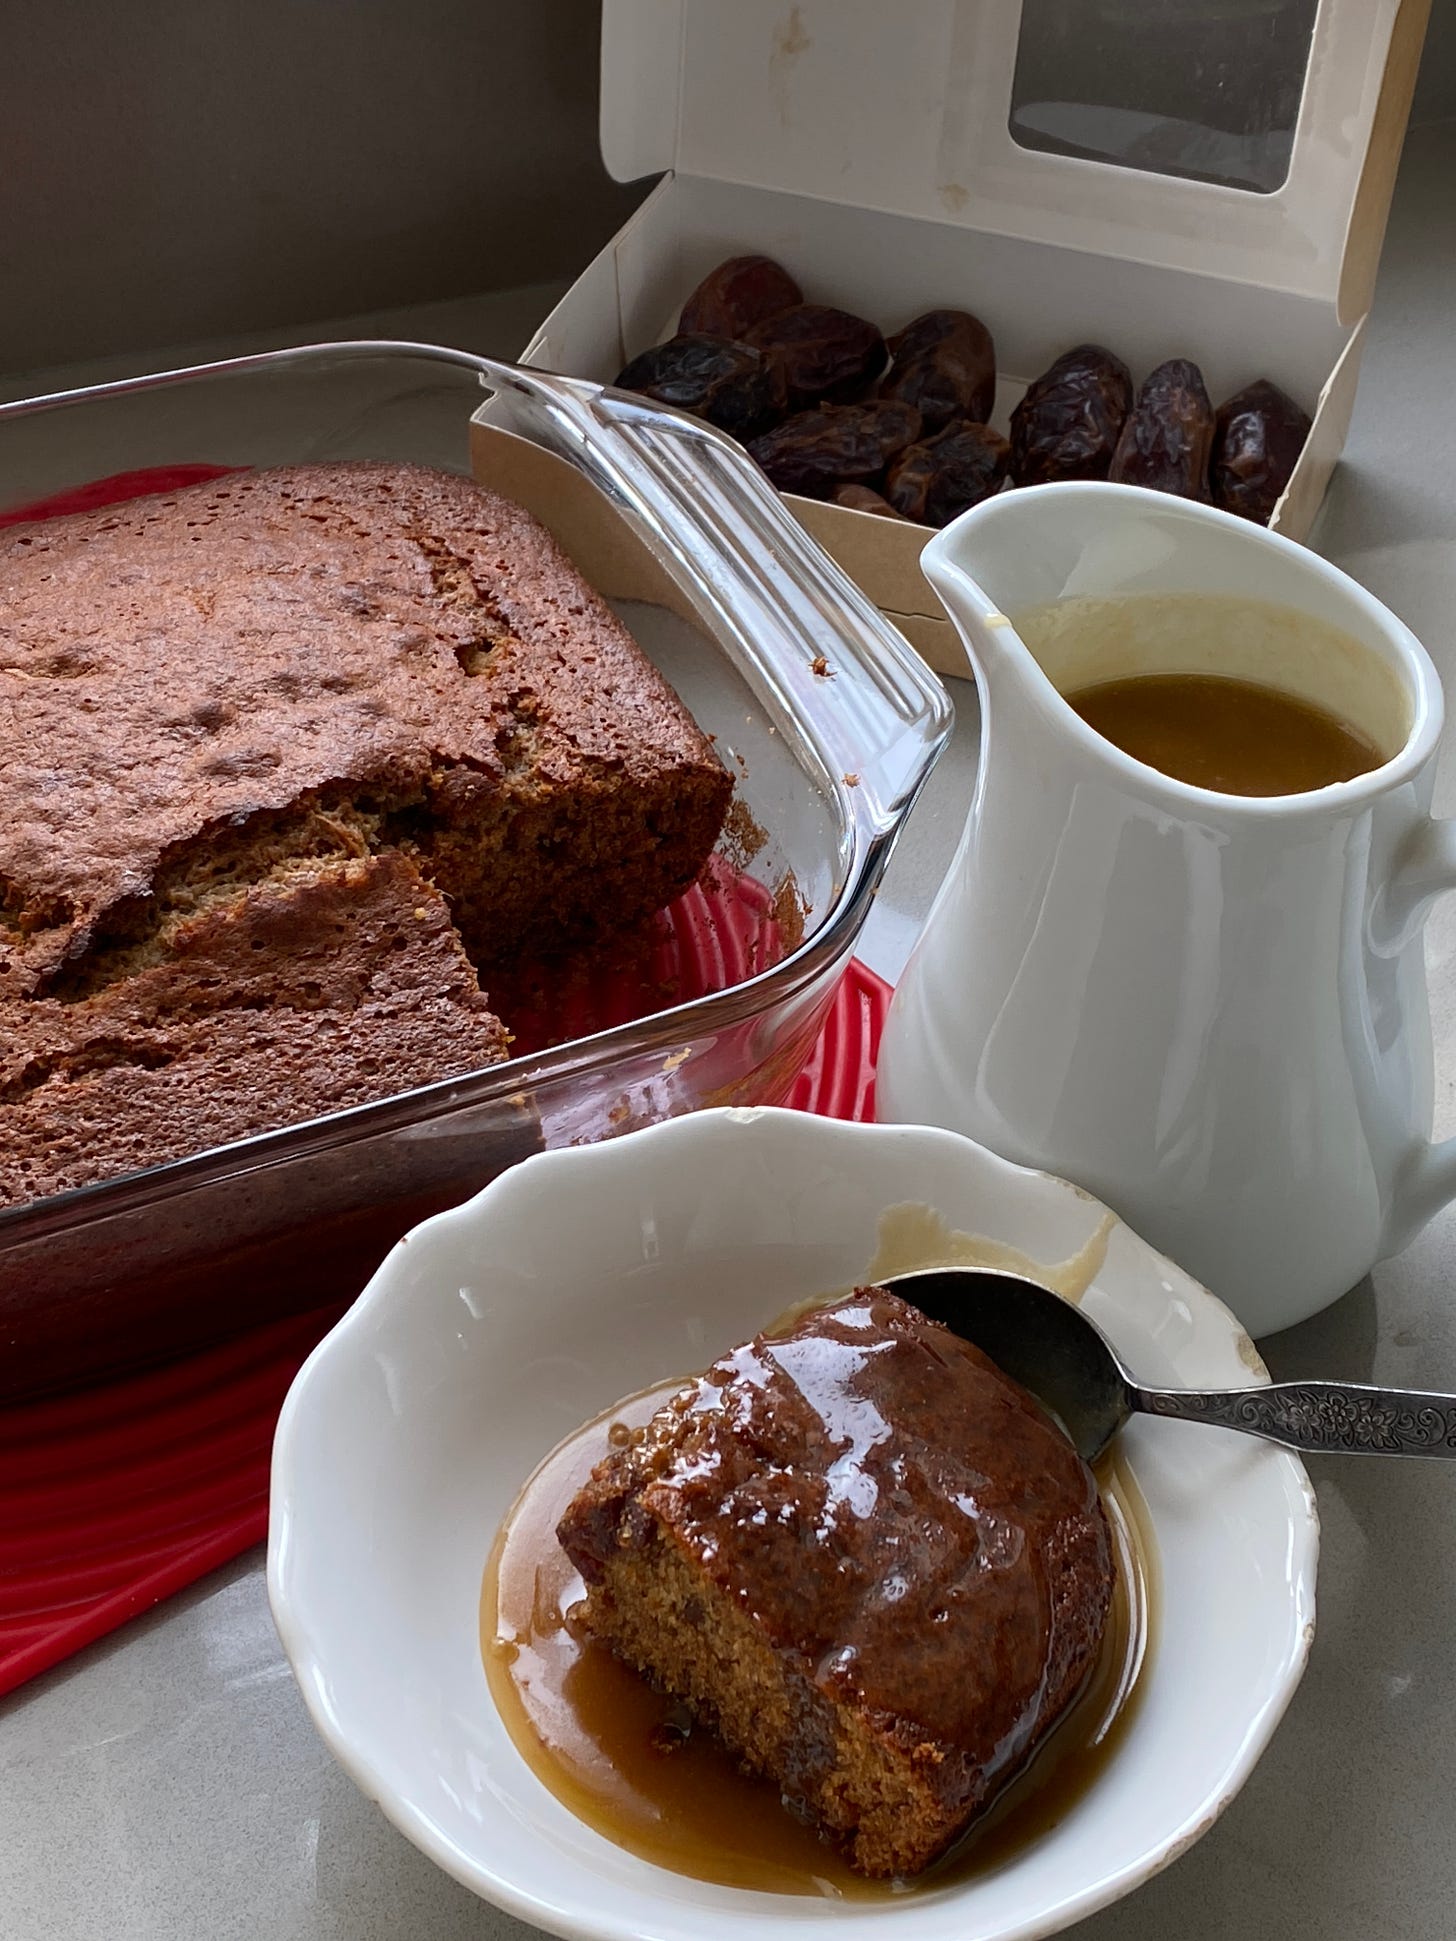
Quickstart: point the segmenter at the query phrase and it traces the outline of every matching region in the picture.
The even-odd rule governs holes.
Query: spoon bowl
[[[904,1273],[885,1283],[889,1290],[977,1347],[1043,1404],[1087,1462],[1093,1462],[1108,1446],[1134,1409],[1129,1382],[1107,1338],[1078,1308],[1053,1291],[1020,1276],[989,1269],[943,1268]]]
[[[1456,1395],[1317,1381],[1274,1384],[1228,1390],[1155,1390],[1137,1383],[1100,1329],[1076,1305],[1037,1283],[1012,1273],[971,1267],[926,1268],[897,1276],[882,1283],[893,1293],[976,1346],[1042,1403],[1087,1462],[1095,1462],[1135,1411],[1202,1422],[1259,1436],[1303,1453],[1380,1454],[1456,1458]]]

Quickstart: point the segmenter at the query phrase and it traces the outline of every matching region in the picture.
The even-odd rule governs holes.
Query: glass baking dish
[[[500,1065],[0,1213],[0,1396],[8,1399],[113,1373],[291,1311],[350,1297],[408,1225],[470,1194],[529,1151],[585,1141],[701,1106],[781,1101],[802,1065],[851,953],[895,836],[948,735],[952,710],[943,690],[894,629],[808,537],[735,443],[705,425],[595,386],[436,347],[384,342],[313,345],[0,406],[0,512],[121,471],[196,462],[240,466],[368,457],[472,470],[472,440],[489,481],[542,513],[686,701],[736,778],[737,828],[754,830],[753,876],[768,894],[792,893],[792,947],[777,961],[720,990]],[[470,422],[488,401],[489,427]]]

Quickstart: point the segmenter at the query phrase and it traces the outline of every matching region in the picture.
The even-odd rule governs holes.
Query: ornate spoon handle
[[[1305,1453],[1334,1452],[1456,1458],[1456,1395],[1311,1381],[1222,1391],[1161,1391],[1132,1387],[1133,1407],[1152,1414],[1205,1422],[1257,1435]]]

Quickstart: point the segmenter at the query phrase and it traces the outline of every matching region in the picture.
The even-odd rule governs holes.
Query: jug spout
[[[922,569],[964,639],[978,675],[990,689],[1011,679],[1037,686],[1038,660],[1017,631],[1017,616],[1056,604],[1114,599],[1133,592],[1196,591],[1200,565],[1209,573],[1209,590],[1241,583],[1236,575],[1250,542],[1239,521],[1158,493],[1095,481],[1020,488],[995,495],[962,515],[931,540],[922,554]]]
[[[922,573],[933,588],[962,639],[982,693],[988,695],[1009,682],[1030,679],[1036,666],[1005,607],[981,576],[987,569],[997,578],[995,554],[982,561],[983,548],[974,543],[977,533],[963,531],[983,508],[975,508],[929,543],[921,557]]]
[[[1020,488],[999,493],[961,515],[929,542],[922,555],[922,569],[959,627],[982,638],[986,620],[1069,599],[1110,598],[1137,592],[1196,592],[1243,584],[1229,570],[1248,572],[1259,545],[1244,522],[1162,493],[1093,481]]]

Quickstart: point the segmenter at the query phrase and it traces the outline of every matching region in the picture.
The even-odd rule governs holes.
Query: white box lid
[[[666,170],[800,194],[1244,282],[1336,304],[1400,8],[1406,89],[1392,137],[1383,117],[1384,141],[1398,143],[1429,0],[1319,0],[1286,176],[1270,193],[1022,146],[1009,131],[1023,0],[634,0],[603,0],[601,148],[610,173],[623,181]],[[1226,50],[1245,31],[1257,50],[1259,25],[1296,0],[1203,0],[1202,17]],[[1125,34],[1141,9],[1149,36],[1164,32],[1170,9],[1147,0],[1076,0],[1085,16],[1099,15]],[[1079,103],[1032,104],[1066,136],[1077,139]],[[1098,128],[1135,126],[1124,111],[1093,109]],[[1157,139],[1158,116],[1140,118]]]

